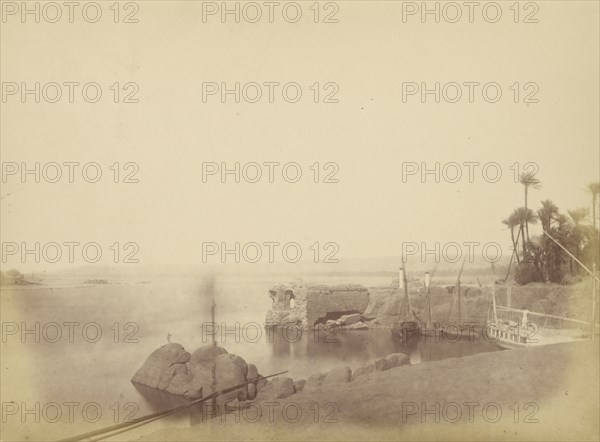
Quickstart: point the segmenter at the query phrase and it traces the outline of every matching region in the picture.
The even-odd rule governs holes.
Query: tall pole
[[[215,329],[216,325],[216,319],[215,315],[216,309],[216,305],[214,297],[214,281],[211,280],[210,286],[211,296],[211,318],[213,330]],[[212,333],[212,343],[213,347],[216,347],[216,333]]]
[[[460,278],[457,283],[457,289],[458,309],[458,322],[460,328],[461,320],[461,287]]]
[[[406,273],[405,268],[403,271],[403,281],[405,297],[405,300],[407,304],[407,315],[409,315],[411,320],[412,318],[412,309],[410,303]]]
[[[208,279],[207,289],[211,298],[211,317],[213,333],[212,336],[212,345],[215,350],[217,345],[216,340],[216,305],[214,293],[214,274],[215,273],[211,272]],[[216,369],[216,351],[212,351],[211,378],[211,393],[217,392]],[[211,409],[215,411],[220,414],[216,408],[217,402],[216,396],[213,398],[208,400],[206,404],[210,404]],[[205,412],[204,408],[202,411]]]
[[[498,322],[497,315],[496,302],[495,285],[495,281],[492,281],[492,301],[493,309],[494,323],[496,323]]]
[[[591,323],[590,340],[594,340],[595,329],[596,303],[596,288],[597,286],[596,281],[593,277],[592,280],[592,300],[591,319]],[[594,262],[593,267],[593,272],[596,273],[596,265]]]
[[[458,312],[458,322],[460,328],[461,320],[461,279],[462,273],[466,259],[466,257],[465,257],[462,262],[460,270],[457,279],[457,290]]]
[[[433,324],[431,312],[431,303],[430,298],[431,294],[430,290],[431,280],[431,276],[429,272],[425,272],[425,280],[426,296],[425,305],[423,310],[425,315],[425,329],[431,329]]]

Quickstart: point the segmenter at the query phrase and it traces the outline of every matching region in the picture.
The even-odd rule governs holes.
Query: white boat
[[[485,331],[487,340],[493,341],[502,348],[518,348],[584,340],[590,338],[590,323],[571,318],[528,311],[527,309],[516,309],[497,305],[495,291],[495,284],[492,284],[492,291],[490,307]],[[574,324],[573,328],[551,328],[539,325],[535,322],[531,321],[531,317],[544,318],[544,325],[550,320],[556,320],[561,324],[566,322]],[[498,312],[511,314],[520,317],[519,321],[498,318]]]

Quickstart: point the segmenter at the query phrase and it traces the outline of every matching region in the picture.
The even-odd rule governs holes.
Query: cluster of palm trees
[[[508,278],[513,261],[516,260],[517,268],[515,274],[515,280],[520,283],[542,281],[563,282],[568,272],[572,277],[580,272],[579,266],[574,266],[573,260],[554,242],[545,235],[535,238],[530,238],[529,225],[534,225],[540,222],[542,229],[566,248],[575,257],[591,268],[594,264],[598,264],[598,250],[599,241],[597,225],[600,190],[600,182],[589,183],[588,190],[592,198],[591,217],[592,225],[584,223],[588,216],[588,208],[580,208],[568,211],[564,215],[551,200],[542,201],[539,209],[535,212],[528,207],[528,195],[530,189],[539,189],[542,185],[533,172],[525,172],[518,177],[524,189],[524,206],[515,209],[510,216],[502,221],[510,230],[513,250],[507,273]]]

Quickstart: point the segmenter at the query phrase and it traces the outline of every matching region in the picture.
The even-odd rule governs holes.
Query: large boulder
[[[281,399],[289,397],[295,393],[294,383],[292,378],[286,377],[274,377],[260,392],[261,398],[277,399]]]
[[[185,364],[174,364],[167,368],[161,377],[157,388],[161,390],[165,390],[169,387],[173,380],[177,375],[188,375],[187,368]]]
[[[192,379],[186,369],[186,373],[179,373],[174,376],[169,385],[166,389],[167,392],[178,395],[183,395],[188,393],[190,387],[189,386]],[[198,398],[203,396],[199,395]]]
[[[296,392],[302,391],[306,382],[307,381],[303,379],[299,379],[299,380],[294,381],[294,388]]]
[[[227,352],[224,348],[216,346],[210,345],[206,345],[196,349],[192,355],[191,355],[189,363],[190,371],[193,372],[199,369],[203,370],[209,367],[215,363],[216,357],[222,354],[227,354]]]
[[[257,393],[261,391],[268,385],[268,381],[265,379],[261,379],[256,383]]]
[[[325,377],[323,381],[324,384],[347,383],[352,379],[352,372],[349,367],[345,366],[346,367],[337,367],[331,370]]]
[[[169,386],[173,378],[178,374],[183,373],[186,368],[185,364],[189,361],[191,357],[190,353],[186,351],[182,345],[175,343],[169,343],[154,351],[137,371],[134,375],[131,381],[140,384],[150,387],[164,390]],[[182,367],[170,368],[177,364]]]
[[[214,377],[211,368],[208,368],[204,370],[199,369],[197,365],[196,368],[190,375],[191,379],[186,391],[186,396],[192,399],[200,398],[209,394],[215,391],[216,377],[216,370]]]
[[[154,351],[132,378],[133,382],[193,399],[204,397],[218,390],[225,390],[258,378],[259,376],[256,366],[247,364],[241,357],[228,353],[224,348],[209,345],[198,348],[193,354],[187,353],[180,344],[168,344]],[[256,396],[258,389],[256,384],[252,384],[249,392],[248,385],[244,385],[219,397],[218,402],[225,403],[235,399],[242,401]]]
[[[240,357],[232,354],[222,354],[217,356],[215,361],[216,365],[215,371],[216,375],[216,381],[217,389],[223,390],[246,382],[247,366],[246,362]],[[246,400],[248,396],[247,386],[245,385],[235,390],[224,395],[221,400],[225,403],[232,399]]]
[[[246,377],[248,381],[256,379],[260,377],[257,367],[253,364],[247,364],[247,372]]]
[[[251,381],[259,378],[258,368],[253,364],[247,364],[247,372],[246,377],[247,381]],[[251,400],[255,398],[258,391],[257,387],[257,383],[251,383],[247,385],[248,397]]]
[[[257,387],[255,384],[251,383],[247,385],[247,398],[250,400],[256,399],[255,398],[258,392]]]
[[[217,390],[224,390],[246,382],[246,375],[248,367],[245,361],[240,357],[236,355],[225,353],[219,353],[212,362],[208,359],[201,359],[194,361],[197,363],[191,365],[191,380],[187,387],[186,396],[192,399],[203,397],[213,393]],[[248,390],[246,385],[245,385],[223,395],[218,400],[219,403],[225,403],[235,399],[244,400],[248,399]],[[177,386],[181,389],[185,388]]]

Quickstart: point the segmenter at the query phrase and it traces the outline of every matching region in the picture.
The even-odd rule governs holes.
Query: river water
[[[46,285],[2,290],[1,398],[3,410],[3,437],[10,439],[52,440],[99,428],[156,411],[157,403],[138,391],[130,382],[132,376],[151,352],[170,341],[180,343],[189,351],[210,342],[210,299],[203,295],[203,280],[191,277],[156,277],[151,280],[111,280],[110,284],[82,285],[80,281],[53,281]],[[306,378],[312,373],[326,372],[336,365],[347,365],[354,369],[374,359],[396,352],[408,353],[412,364],[497,350],[490,342],[442,339],[437,342],[430,338],[403,343],[393,339],[389,330],[348,331],[330,335],[294,330],[267,332],[262,327],[264,316],[271,304],[267,290],[284,279],[269,277],[219,277],[215,286],[216,322],[222,325],[216,335],[217,342],[229,351],[256,365],[262,375],[288,370],[293,379]],[[386,279],[347,278],[323,279],[314,282],[333,283],[357,282],[368,286],[388,284]]]

